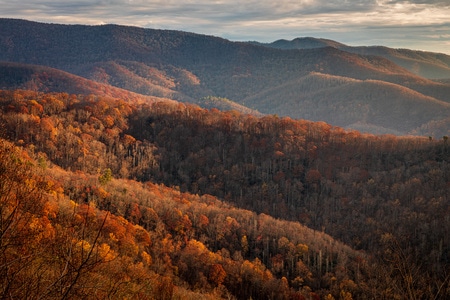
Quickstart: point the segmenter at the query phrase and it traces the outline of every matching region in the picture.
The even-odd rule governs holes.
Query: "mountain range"
[[[29,65],[47,66],[93,81],[90,86],[101,84],[117,88],[138,94],[197,104],[203,107],[218,107],[225,110],[230,109],[257,115],[268,114],[315,121],[323,121],[336,126],[373,133],[407,134],[440,137],[449,134],[450,72],[450,57],[443,54],[382,47],[352,47],[330,40],[311,38],[300,38],[289,41],[281,40],[266,44],[251,42],[234,42],[216,37],[178,31],[159,30],[113,25],[91,26],[47,24],[11,19],[0,19],[0,61],[22,64],[14,76],[22,84],[38,69],[32,67],[20,78],[19,69],[23,70]],[[60,80],[33,75],[35,88],[50,91],[57,91],[54,82]],[[5,88],[18,87],[16,83],[3,83]],[[11,65],[2,64],[2,68],[8,68],[11,72]]]

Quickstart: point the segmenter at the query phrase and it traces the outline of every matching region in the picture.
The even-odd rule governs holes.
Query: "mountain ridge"
[[[372,55],[381,56],[388,59],[405,68],[417,75],[431,79],[446,79],[450,78],[450,56],[442,53],[437,53],[426,51],[422,51],[406,49],[399,49],[389,48],[385,46],[350,46],[331,40],[318,38],[308,37],[306,38],[296,38],[292,40],[280,40],[270,43],[260,43],[260,45],[283,49],[306,49],[328,47],[332,47],[354,53],[365,55]]]
[[[329,111],[327,118],[333,124],[348,128],[353,123],[363,123],[372,124],[381,128],[393,128],[389,120],[397,120],[404,127],[397,127],[401,131],[405,132],[409,128],[416,128],[428,120],[435,118],[444,119],[450,115],[450,104],[422,94],[399,85],[375,80],[362,80],[316,73],[311,73],[310,75],[294,80],[274,89],[264,91],[252,97],[246,98],[245,102],[252,107],[254,100],[259,102],[261,112],[267,113],[273,108],[270,99],[278,97],[277,93],[282,94],[284,89],[288,86],[293,86],[289,89],[299,95],[293,105],[286,101],[281,103],[277,110],[295,119],[304,119],[319,121]],[[396,95],[390,102],[375,101],[384,95]],[[352,94],[340,93],[342,89],[352,90]],[[326,103],[317,102],[317,99],[325,99]],[[269,103],[269,108],[264,108],[264,103]],[[291,111],[291,107],[296,107],[295,112]],[[335,95],[345,95],[344,99]]]

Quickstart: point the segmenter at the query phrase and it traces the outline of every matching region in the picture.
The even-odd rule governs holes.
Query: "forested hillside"
[[[79,172],[72,173],[51,165],[39,154],[32,154],[37,160],[31,159],[26,152],[1,139],[0,143],[2,230],[1,242],[0,291],[2,298],[52,299],[122,298],[145,299],[223,299],[237,298],[304,299],[311,296],[357,292],[355,283],[351,280],[352,264],[364,262],[364,256],[324,234],[313,231],[297,223],[276,220],[268,216],[237,209],[210,196],[191,195],[156,184],[113,179],[107,171],[98,176]],[[284,263],[294,277],[288,281],[282,274]],[[327,269],[328,284],[321,284],[322,268]],[[336,272],[337,277],[331,282],[331,276]],[[260,261],[261,252],[266,263]]]
[[[447,299],[450,295],[450,275],[449,206],[450,176],[448,139],[364,135],[319,122],[300,121],[274,116],[260,117],[166,101],[155,102],[129,101],[104,97],[16,90],[1,92],[1,132],[4,139],[1,144],[1,207],[2,221],[0,283],[2,297],[25,298],[84,298],[88,295],[100,298],[210,299],[225,298],[248,299],[396,299]]]
[[[445,107],[450,101],[450,86],[445,80],[435,81],[422,77],[413,67],[444,73],[448,70],[448,57],[444,55],[402,51],[357,51],[332,41],[308,39],[308,49],[278,49],[270,45],[257,45],[253,43],[233,42],[215,37],[177,31],[157,30],[114,25],[92,26],[47,24],[11,19],[0,19],[0,60],[25,64],[42,65],[62,70],[101,83],[102,89],[112,86],[145,95],[197,104],[209,108],[212,102],[204,99],[214,99],[220,109],[237,109],[243,112],[273,114],[299,119],[320,120],[333,125],[359,129],[372,133],[385,133],[422,135],[440,138],[448,133],[449,119],[445,109],[439,114],[428,113],[419,121],[417,117],[427,105],[432,112],[438,106]],[[62,91],[41,77],[37,77],[47,91]],[[330,78],[340,77],[342,81],[338,88],[330,89]],[[311,87],[296,83],[310,81],[312,76],[316,94],[311,99]],[[2,88],[13,89],[18,87],[5,84]],[[397,114],[391,115],[391,102]],[[404,122],[414,118],[415,122]],[[402,118],[396,116],[403,112]]]

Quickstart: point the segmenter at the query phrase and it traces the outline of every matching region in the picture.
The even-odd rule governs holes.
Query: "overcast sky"
[[[251,0],[247,1],[225,0],[81,0],[74,1],[55,0],[0,0],[0,17],[9,18],[18,18],[42,22],[68,24],[118,24],[160,29],[174,29],[217,36],[236,41],[250,41],[270,42],[280,39],[292,39],[306,36],[331,39],[350,45],[381,45],[397,48],[406,48],[446,53],[450,55],[450,0],[283,0],[279,1],[269,0]]]

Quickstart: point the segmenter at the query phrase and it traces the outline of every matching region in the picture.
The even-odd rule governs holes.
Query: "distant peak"
[[[275,48],[286,49],[309,49],[329,47],[338,48],[345,46],[344,44],[331,40],[319,38],[309,37],[299,37],[289,41],[290,40],[281,39],[267,45]]]

